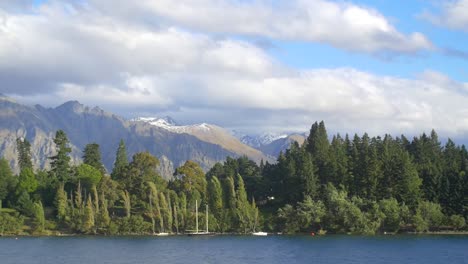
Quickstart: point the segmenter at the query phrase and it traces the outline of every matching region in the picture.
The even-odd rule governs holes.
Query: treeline
[[[43,234],[73,233],[86,234],[148,234],[165,232],[172,233],[192,232],[196,229],[195,204],[199,206],[199,223],[205,223],[205,205],[209,205],[209,231],[247,233],[255,230],[259,213],[255,203],[248,201],[243,178],[239,175],[220,180],[216,176],[207,180],[203,171],[199,165],[191,161],[176,169],[174,180],[167,182],[157,172],[159,160],[147,152],[136,153],[129,162],[127,155],[125,143],[121,141],[116,153],[116,158],[112,172],[107,174],[101,160],[100,146],[94,143],[86,145],[83,151],[83,164],[71,166],[69,142],[65,133],[61,130],[56,133],[54,141],[56,146],[56,155],[50,158],[51,167],[49,171],[34,171],[31,160],[30,143],[24,139],[17,139],[18,158],[20,171],[18,176],[14,176],[7,161],[0,159],[0,204],[8,207],[0,210],[0,234],[16,234],[20,233]],[[201,224],[199,229],[204,229],[205,225]]]
[[[333,136],[330,142],[323,122],[312,124],[309,137],[303,145],[293,144],[289,150],[279,156],[276,164],[267,164],[260,168],[265,192],[260,200],[268,195],[276,198],[269,206],[273,213],[274,221],[270,223],[272,229],[279,229],[285,232],[316,231],[339,233],[360,233],[373,234],[379,232],[416,231],[457,230],[465,227],[465,220],[468,215],[468,179],[466,175],[468,162],[468,152],[464,146],[457,146],[450,139],[442,146],[435,131],[409,140],[404,136],[393,138],[389,135],[370,138],[367,134],[342,137],[338,135]]]
[[[464,146],[457,146],[450,139],[443,147],[434,131],[409,140],[404,136],[394,138],[389,135],[370,138],[367,134],[342,137],[336,134],[329,140],[324,122],[312,124],[309,136],[302,146],[295,143],[272,164],[262,162],[258,165],[246,157],[229,158],[223,163],[217,163],[205,174],[198,164],[188,161],[175,171],[173,181],[164,181],[157,172],[159,160],[147,152],[137,153],[129,161],[124,142],[120,142],[112,171],[108,175],[102,163],[98,144],[88,144],[83,151],[83,164],[74,167],[70,163],[68,141],[64,131],[58,131],[54,140],[57,154],[51,158],[51,170],[33,172],[29,142],[23,139],[17,140],[20,172],[16,177],[5,160],[0,160],[0,203],[7,206],[0,211],[0,230],[2,234],[25,232],[41,234],[55,232],[95,234],[147,234],[164,232],[183,233],[195,229],[195,203],[199,206],[199,223],[205,223],[205,205],[209,206],[209,231],[245,233],[260,230],[289,233],[307,232],[373,234],[380,232],[458,230],[465,228],[465,220],[468,216],[468,152]]]

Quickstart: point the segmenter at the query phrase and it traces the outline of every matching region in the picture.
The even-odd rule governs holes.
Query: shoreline
[[[306,233],[288,234],[268,233],[268,237],[285,236],[299,236],[303,237],[307,236],[312,237],[343,236],[360,236],[371,237],[394,236],[468,236],[468,231],[442,231],[438,232],[427,232],[419,233],[415,232],[395,233],[381,233],[372,235],[358,234],[344,234],[339,233],[335,234],[319,235],[312,236]],[[108,237],[161,237],[154,234],[116,234],[112,235],[94,234],[73,234],[62,233],[58,234],[16,234],[18,235],[10,234],[6,234],[0,235],[0,238],[6,238],[35,237],[39,238],[40,237],[96,237],[101,238]],[[212,236],[249,236],[256,237],[251,234],[235,233],[216,233]],[[162,237],[176,237],[189,236],[189,233],[181,233],[177,234],[170,234],[167,236]]]

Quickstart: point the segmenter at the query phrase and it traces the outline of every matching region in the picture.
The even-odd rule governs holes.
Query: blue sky
[[[207,122],[242,131],[257,133],[268,131],[283,132],[306,131],[314,121],[323,119],[333,132],[349,133],[366,131],[372,134],[394,133],[416,134],[435,128],[445,136],[464,137],[468,131],[468,38],[468,0],[439,1],[333,0],[152,0],[130,1],[100,0],[5,0],[0,3],[0,81],[3,85],[0,91],[24,103],[54,107],[67,100],[77,100],[91,106],[96,105],[125,117],[170,115],[181,123]]]
[[[270,50],[270,53],[281,61],[291,66],[303,69],[323,67],[331,68],[342,67],[352,67],[357,69],[382,75],[390,75],[411,78],[427,69],[443,72],[455,80],[467,82],[468,78],[468,55],[464,58],[445,55],[443,50],[457,50],[468,54],[468,34],[458,31],[432,25],[420,17],[421,11],[437,9],[427,1],[412,0],[408,1],[392,1],[378,0],[376,1],[352,1],[354,3],[376,9],[392,21],[398,30],[406,33],[421,32],[427,36],[441,50],[410,56],[401,56],[397,55],[387,58],[382,58],[375,55],[359,54],[335,48],[327,44],[287,41],[274,41],[273,45],[278,48]]]

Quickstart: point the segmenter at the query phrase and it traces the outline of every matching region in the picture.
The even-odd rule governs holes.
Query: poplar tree
[[[57,209],[57,218],[60,222],[64,223],[66,219],[68,208],[67,210],[68,205],[67,196],[66,192],[65,192],[63,183],[58,187],[55,199],[55,205]]]
[[[94,214],[93,203],[90,195],[88,197],[86,205],[84,212],[83,227],[83,231],[87,233],[91,233],[94,229],[95,225],[95,218]],[[95,232],[96,231],[92,232],[95,233]]]
[[[245,190],[245,186],[242,177],[238,173],[237,180],[237,188],[236,192],[237,200],[237,213],[240,223],[240,229],[245,233],[247,233],[247,231],[249,224],[250,219],[249,210],[249,203],[247,198],[247,194]]]
[[[220,219],[223,208],[223,194],[221,185],[217,177],[213,176],[210,181],[209,186],[208,184],[209,204],[210,210],[219,221]]]
[[[41,201],[34,203],[34,221],[35,231],[38,232],[42,233],[45,229],[45,218],[44,209]]]

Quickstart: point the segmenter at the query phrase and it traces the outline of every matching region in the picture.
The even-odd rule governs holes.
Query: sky
[[[343,133],[367,132],[371,135],[396,134],[416,135],[435,129],[442,136],[468,139],[468,0],[407,0],[356,0],[344,1],[322,0],[135,0],[1,0],[0,5],[0,92],[25,104],[55,107],[68,100],[77,100],[86,105],[97,106],[127,118],[169,115],[179,122],[187,124],[205,122],[252,134],[266,132],[306,132],[314,121],[324,120],[329,131]]]

